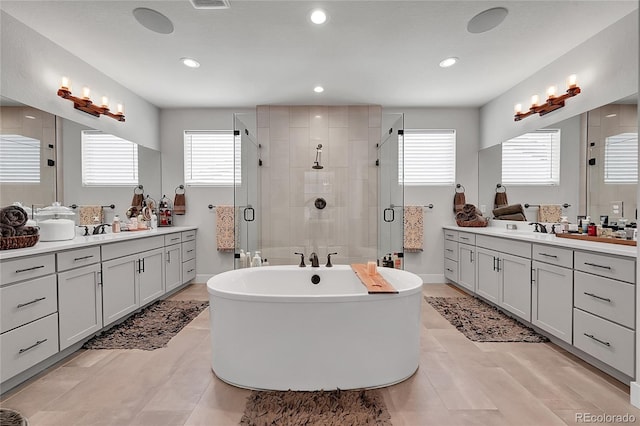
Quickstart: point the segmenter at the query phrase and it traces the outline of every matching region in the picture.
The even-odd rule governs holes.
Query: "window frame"
[[[139,185],[139,146],[134,142],[97,130],[81,130],[81,179],[83,187],[130,187]],[[121,151],[115,153],[112,147],[120,145]],[[118,171],[123,170],[116,175],[114,167],[118,163]],[[125,170],[125,164],[131,163],[131,168]],[[111,149],[106,151],[105,147]]]
[[[183,170],[185,185],[195,187],[231,187],[241,185],[241,142],[233,130],[183,130]],[[188,138],[193,135],[198,135],[202,136],[213,135],[214,137],[211,142],[222,141],[223,137],[229,139],[224,141],[230,143],[231,147],[223,147],[223,152],[205,152],[209,162],[214,163],[214,168],[208,171],[202,170],[196,170],[198,176],[194,177],[193,147],[194,137]],[[208,142],[204,139],[197,142],[203,143]],[[218,174],[217,178],[214,174]]]
[[[505,185],[522,186],[559,186],[561,182],[561,157],[562,133],[560,128],[546,128],[532,131],[506,141],[502,143],[501,150],[501,183]],[[548,178],[537,178],[534,172],[537,170],[534,166],[531,154],[538,155],[546,154],[538,146],[529,145],[524,147],[528,139],[530,143],[538,143],[542,142],[549,145],[547,154],[549,158],[544,160],[548,163]],[[509,168],[520,173],[516,176],[505,176],[505,159],[515,159],[521,161]],[[529,151],[529,156],[522,152],[512,156],[505,154],[505,147],[508,147],[512,145],[520,151],[524,149]],[[551,140],[547,142],[540,139],[534,140],[533,134],[548,134],[552,135]]]
[[[403,129],[403,139],[399,145],[398,174],[398,183],[405,186],[447,186],[454,185],[456,180],[457,154],[457,129]],[[422,141],[427,145],[435,140],[440,145],[436,148],[445,153],[437,155],[431,162],[436,165],[441,165],[443,160],[449,160],[448,168],[442,168],[440,174],[447,174],[441,179],[435,179],[435,174],[426,171],[422,173],[416,171],[417,168],[429,167],[429,164],[420,164],[420,161],[433,156],[433,152],[429,152],[429,148],[412,146],[409,150],[409,155],[407,155],[407,142],[416,144],[421,141],[417,139],[412,142],[412,135],[423,138]],[[410,162],[409,167],[407,168],[407,161],[408,157]],[[407,179],[407,169],[410,175]]]

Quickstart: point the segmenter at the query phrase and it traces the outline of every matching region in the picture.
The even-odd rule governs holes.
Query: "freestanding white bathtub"
[[[378,268],[379,273],[398,290],[398,294],[369,294],[349,265],[339,265],[332,268],[321,267],[273,266],[235,270],[216,275],[207,282],[211,308],[212,370],[223,381],[242,388],[301,391],[382,387],[405,380],[417,370],[419,364],[422,280],[413,273],[389,268]],[[317,285],[311,282],[315,274],[321,279]]]

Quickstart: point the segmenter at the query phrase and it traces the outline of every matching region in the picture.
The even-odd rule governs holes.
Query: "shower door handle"
[[[395,219],[395,210],[392,208],[385,208],[383,211],[383,218],[385,222],[393,222]],[[389,220],[388,217],[387,212],[391,212],[391,217]]]
[[[247,222],[251,222],[255,220],[255,212],[254,208],[250,207],[246,207],[243,211],[244,220]],[[250,216],[247,214],[250,213]]]

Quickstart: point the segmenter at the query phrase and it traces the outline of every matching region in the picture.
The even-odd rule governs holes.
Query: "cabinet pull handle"
[[[609,266],[605,266],[592,263],[586,262],[583,263],[586,265],[587,265],[591,266],[605,269],[610,270],[611,270],[611,267]]]
[[[170,255],[171,251],[168,251],[167,254],[167,263],[171,263],[171,257]]]
[[[531,278],[532,284],[535,284],[536,282],[535,275],[536,277],[536,269],[532,268],[531,271]]]
[[[460,236],[459,238],[465,240],[467,240],[468,242],[469,238],[467,237]]]
[[[454,252],[453,251],[452,249],[448,249],[447,247],[446,251],[450,252]]]
[[[556,255],[552,255],[544,253],[540,253],[538,254],[543,256],[550,257],[557,259],[558,259],[558,256]]]
[[[448,271],[452,273],[453,273],[453,270],[449,268],[446,268],[447,270]]]
[[[74,262],[77,261],[89,259],[95,256],[93,255],[87,255],[89,256],[77,257],[79,258],[74,258]]]
[[[609,347],[612,345],[608,342],[606,342],[601,340],[597,338],[592,335],[585,333],[583,333],[585,336],[591,338],[591,339],[596,341],[608,347]]]
[[[103,285],[102,277],[102,273],[101,271],[97,271],[98,280],[97,284],[101,286]]]
[[[500,272],[500,259],[498,258],[496,258],[496,262],[497,266],[496,272]]]
[[[592,297],[598,299],[611,303],[611,299],[602,297],[592,293],[584,292],[584,294]]]
[[[17,352],[20,354],[21,354],[30,350],[46,342],[48,339],[45,338],[45,339],[37,341],[36,343],[26,348],[21,349]]]
[[[145,260],[143,257],[142,262],[142,271],[144,274],[145,270]]]
[[[496,257],[493,257],[493,270],[496,271]]]
[[[171,238],[170,241],[176,241],[180,240],[180,238]]]
[[[191,250],[187,250],[187,253],[190,253],[194,251],[192,248]]]
[[[138,259],[137,262],[137,272],[139,275],[142,271],[141,270],[141,259]]]
[[[35,270],[40,269],[45,267],[45,265],[39,265],[41,266],[36,266],[29,268],[16,270],[15,273],[20,273]]]
[[[469,251],[470,255],[470,263],[473,263],[473,251]]]
[[[190,273],[194,271],[194,269],[191,269],[186,272],[189,273]]]
[[[28,302],[19,304],[15,307],[17,308],[21,308],[46,299],[46,297],[40,297]]]

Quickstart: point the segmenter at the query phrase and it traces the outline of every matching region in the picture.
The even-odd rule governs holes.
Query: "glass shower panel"
[[[402,152],[403,146],[404,118],[403,114],[383,114],[382,121],[382,133],[381,142],[378,148],[379,171],[378,198],[379,205],[378,226],[378,259],[390,254],[403,252],[404,238],[404,199],[403,166],[404,160]]]
[[[255,124],[257,119],[254,113],[249,114],[234,114],[234,196],[235,218],[235,260],[234,265],[236,269],[243,266],[239,264],[239,255],[241,249],[252,254],[260,248],[260,200],[259,196],[260,180],[259,166],[260,160],[260,147],[256,140]]]

